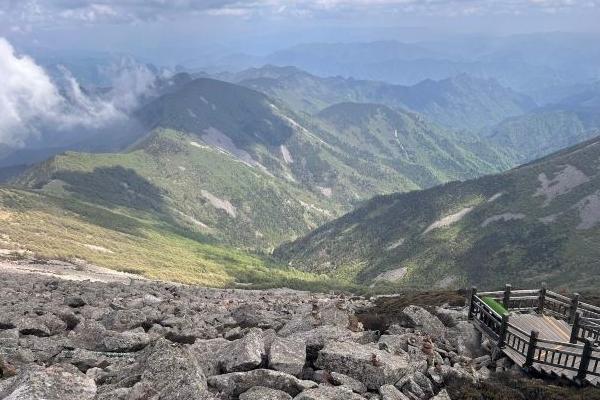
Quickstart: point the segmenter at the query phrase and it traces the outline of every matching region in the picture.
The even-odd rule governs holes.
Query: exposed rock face
[[[355,343],[343,342],[330,342],[319,352],[319,356],[315,364],[321,369],[338,372],[352,377],[360,381],[367,386],[367,388],[376,390],[381,386],[387,384],[392,384],[399,380],[407,371],[409,361],[407,356],[397,356],[384,351],[379,350],[375,344],[361,345]]]
[[[313,294],[284,289],[264,291],[220,290],[146,281],[134,281],[130,284],[58,281],[48,277],[24,276],[0,273],[0,398],[14,400],[188,400],[287,400],[356,399],[411,400],[448,399],[444,384],[457,376],[473,380],[487,379],[491,370],[502,371],[512,368],[506,358],[495,363],[487,356],[479,357],[482,353],[479,335],[467,321],[464,309],[441,307],[432,313],[420,307],[408,306],[401,313],[396,324],[380,331],[365,330],[355,315],[356,310],[370,307],[374,304],[363,298]]]

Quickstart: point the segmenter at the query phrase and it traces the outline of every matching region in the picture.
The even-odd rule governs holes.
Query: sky
[[[190,53],[231,52],[264,54],[301,42],[362,41],[385,39],[399,39],[405,41],[434,38],[448,33],[505,35],[519,33],[553,31],[600,32],[600,0],[299,0],[295,1],[273,0],[0,0],[0,34],[18,48],[33,54],[45,50],[122,52],[145,58],[150,61],[167,60],[172,64],[183,61]]]

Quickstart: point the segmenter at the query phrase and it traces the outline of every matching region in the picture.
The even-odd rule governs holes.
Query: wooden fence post
[[[471,292],[469,302],[468,321],[473,319],[473,307],[474,299],[477,293],[477,289],[474,285],[471,289]]]
[[[503,298],[503,304],[504,308],[508,310],[509,308],[509,304],[511,289],[511,284],[506,284]]]
[[[589,339],[585,339],[585,342],[582,354],[578,372],[576,379],[580,385],[583,382],[587,374],[591,356],[592,354],[592,344]]]
[[[574,293],[573,297],[571,301],[571,304],[569,312],[569,317],[568,321],[571,325],[572,324],[574,320],[576,315],[579,302],[579,297],[580,297],[579,293]]]
[[[576,311],[575,316],[572,325],[572,327],[570,339],[570,343],[575,344],[577,343],[579,335],[580,321],[580,313]]]
[[[502,314],[502,322],[498,343],[498,348],[504,348],[506,343],[506,337],[508,329],[508,324],[509,316],[508,314],[504,314],[503,316]]]
[[[532,366],[534,361],[535,351],[536,350],[539,333],[538,331],[531,331],[526,358],[526,360],[523,366],[524,368],[528,368]]]
[[[546,292],[546,283],[542,283],[542,286],[540,290],[538,305],[538,313],[542,315],[543,315],[544,311],[545,302]]]

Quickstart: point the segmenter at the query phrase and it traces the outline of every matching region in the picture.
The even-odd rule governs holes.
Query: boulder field
[[[261,291],[213,289],[159,282],[132,280],[130,284],[59,280],[48,277],[0,273],[0,399],[19,400],[143,400],[191,400],[198,399],[283,400],[370,399],[393,400],[445,400],[450,398],[444,387],[448,381],[457,378],[476,381],[489,378],[491,371],[511,368],[506,358],[493,362],[482,346],[480,336],[467,320],[465,308],[445,306],[425,309],[417,306],[404,307],[396,322],[379,331],[365,329],[356,314],[373,307],[372,299],[278,289]]]

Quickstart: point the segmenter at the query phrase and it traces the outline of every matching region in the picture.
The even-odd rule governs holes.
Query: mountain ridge
[[[535,104],[532,99],[502,86],[492,79],[476,78],[465,73],[437,81],[428,79],[411,86],[396,85],[379,81],[359,80],[351,78],[335,77],[321,78],[295,67],[279,67],[267,65],[266,67],[250,69],[227,77],[231,80],[281,99],[297,109],[314,114],[331,105],[350,101],[362,103],[378,103],[394,108],[403,108],[422,113],[438,124],[457,129],[477,130],[509,117],[522,114],[534,108]]]
[[[280,259],[297,268],[322,272],[326,269],[351,281],[367,284],[390,284],[421,287],[436,285],[440,287],[459,287],[467,284],[497,286],[505,282],[518,281],[525,285],[539,284],[543,281],[553,285],[586,289],[598,283],[598,252],[592,245],[600,233],[600,176],[599,172],[600,137],[586,142],[500,174],[487,176],[469,181],[448,183],[428,190],[376,197],[362,207],[317,229],[306,237],[280,247],[274,252]]]

